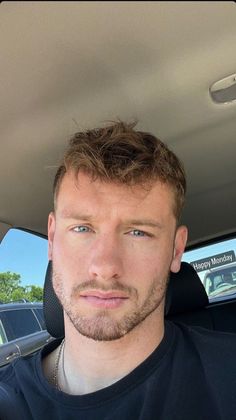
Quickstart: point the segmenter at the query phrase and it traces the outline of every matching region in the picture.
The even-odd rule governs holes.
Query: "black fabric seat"
[[[231,300],[233,301],[222,302],[211,305],[208,309],[210,313],[212,319],[213,329],[226,332],[236,333],[236,300]]]
[[[210,314],[207,308],[209,303],[208,297],[204,287],[197,273],[189,263],[182,262],[180,271],[177,273],[171,273],[170,276],[167,292],[166,299],[165,315],[167,319],[183,322],[191,325],[195,325],[213,329],[213,322]]]
[[[46,327],[50,335],[56,338],[63,338],[65,334],[64,331],[64,323],[63,310],[61,304],[56,295],[53,288],[52,283],[52,263],[53,262],[49,261],[46,273],[44,287],[43,307]]]
[[[219,302],[214,304],[209,304],[207,295],[200,279],[193,267],[189,263],[182,262],[180,273],[171,274],[167,292],[166,305],[166,310],[165,312],[166,318],[175,321],[182,322],[189,325],[202,327],[219,331],[236,333],[236,301]]]

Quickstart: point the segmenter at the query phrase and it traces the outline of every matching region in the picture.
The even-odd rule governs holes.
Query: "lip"
[[[101,292],[102,291],[92,290],[90,291],[85,291],[80,293],[80,298],[85,302],[90,305],[94,307],[100,308],[113,309],[117,308],[124,304],[124,303],[128,298],[125,294],[119,291]]]
[[[88,296],[96,297],[102,299],[123,298],[127,298],[129,297],[122,292],[120,291],[107,291],[107,292],[96,290],[87,290],[89,291],[84,291],[80,293],[80,296],[85,297],[90,297]]]

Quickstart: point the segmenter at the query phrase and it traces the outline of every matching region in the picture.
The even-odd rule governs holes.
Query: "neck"
[[[58,373],[58,381],[61,389],[70,394],[84,394],[96,391],[110,385],[125,376],[146,359],[154,350],[158,346],[164,335],[164,325],[163,316],[158,315],[155,311],[144,320],[144,321],[123,337],[116,340],[105,342],[98,342],[83,336],[77,332],[69,320],[65,316],[65,343],[62,362],[59,366]]]

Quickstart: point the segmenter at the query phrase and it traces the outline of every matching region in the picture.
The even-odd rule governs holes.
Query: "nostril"
[[[111,260],[113,261],[103,261],[105,260],[100,261],[96,260],[91,263],[89,269],[90,278],[94,278],[104,280],[118,279],[120,277],[122,270],[122,265],[117,261]]]

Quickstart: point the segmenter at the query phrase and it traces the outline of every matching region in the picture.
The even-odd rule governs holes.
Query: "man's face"
[[[164,299],[169,271],[178,272],[181,258],[185,246],[187,233],[185,227],[176,228],[176,222],[173,211],[174,203],[174,195],[170,187],[157,181],[151,188],[145,189],[139,186],[130,187],[98,180],[92,181],[90,177],[81,171],[77,177],[70,171],[64,176],[59,190],[55,213],[49,214],[49,258],[53,260],[53,286],[65,310],[65,322],[71,322],[81,334],[90,338],[104,341],[118,339],[126,334],[152,314],[163,318]]]

